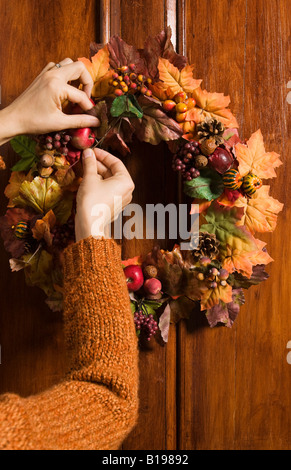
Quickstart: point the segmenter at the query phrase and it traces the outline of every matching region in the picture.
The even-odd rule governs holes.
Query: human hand
[[[83,153],[82,157],[84,176],[77,194],[77,208],[75,220],[75,225],[76,241],[89,237],[91,235],[95,237],[101,237],[105,235],[104,232],[107,225],[111,223],[131,200],[134,188],[134,184],[125,166],[118,158],[103,150],[99,149],[86,149]]]
[[[79,104],[84,111],[88,110],[92,108],[92,103],[89,98],[91,94],[93,83],[91,76],[82,62],[78,61],[74,62],[70,59],[65,59],[60,62],[61,67],[57,68],[54,63],[49,63],[27,89],[10,105],[0,112],[0,144],[3,143],[16,135],[25,134],[36,134],[52,132],[71,128],[96,127],[100,124],[99,120],[95,117],[86,114],[76,115],[67,115],[62,112],[62,103],[66,100]],[[83,85],[83,91],[72,86],[67,82],[78,79]]]

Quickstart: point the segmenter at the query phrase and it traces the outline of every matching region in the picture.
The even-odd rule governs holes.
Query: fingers
[[[129,177],[130,179],[130,176],[125,166],[120,159],[119,159],[108,152],[105,151],[101,149],[96,148],[94,151],[97,159],[100,162],[106,167],[110,170],[113,176],[119,175],[123,175]]]
[[[70,101],[74,103],[78,103],[84,111],[91,109],[93,107],[92,103],[85,92],[74,87],[70,85],[66,85],[65,89],[66,97]]]
[[[97,174],[97,164],[96,160],[95,155],[92,149],[85,149],[82,155],[83,171],[83,178],[85,179],[93,175],[95,178]]]
[[[100,126],[100,122],[98,118],[86,114],[78,115],[67,115],[63,113],[61,113],[61,117],[62,123],[61,125],[63,129],[74,128],[81,128],[90,127],[90,128],[94,127],[98,127]]]
[[[107,168],[103,163],[96,159],[97,164],[97,168],[98,174],[100,174],[104,180],[105,179],[112,177],[112,173],[111,173],[110,169]]]
[[[62,74],[67,82],[71,80],[75,80],[80,79],[80,82],[83,84],[84,88],[83,88],[88,97],[90,98],[93,85],[93,81],[91,76],[89,72],[83,63],[79,61],[70,63],[62,67],[58,70],[60,74]]]

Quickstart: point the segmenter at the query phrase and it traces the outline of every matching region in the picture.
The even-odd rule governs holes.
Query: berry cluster
[[[209,287],[213,289],[217,288],[219,284],[220,285],[224,287],[227,285],[227,280],[229,276],[229,272],[225,269],[223,268],[219,270],[218,269],[214,267],[210,267],[205,273],[201,272],[200,271],[197,275],[197,279],[201,281],[205,280],[209,282]],[[208,257],[204,257],[200,259],[200,263],[205,266],[207,266],[211,261]]]
[[[141,308],[134,313],[134,320],[135,326],[137,331],[139,331],[146,337],[147,341],[150,341],[151,337],[156,334],[156,333],[158,329],[158,325],[154,318],[152,314],[147,315]]]
[[[133,93],[137,91],[141,92],[144,95],[149,97],[152,96],[152,92],[148,87],[152,82],[151,78],[148,78],[141,74],[135,73],[136,64],[130,64],[129,66],[125,65],[117,69],[109,82],[109,84],[115,87],[114,95],[121,96],[129,92]]]
[[[208,162],[206,157],[202,156],[199,149],[199,143],[196,141],[189,141],[181,146],[178,151],[173,157],[172,166],[173,170],[180,172],[184,180],[189,181],[196,177],[200,176],[199,168],[200,169],[207,165]]]
[[[163,103],[163,107],[165,111],[175,111],[175,118],[177,122],[181,123],[185,121],[187,111],[195,107],[196,103],[195,99],[190,97],[191,98],[188,98],[185,92],[181,91],[182,92],[178,92],[174,97],[174,100],[165,100]]]
[[[68,154],[68,147],[67,147],[71,139],[71,136],[66,132],[68,131],[62,131],[64,132],[59,132],[42,135],[39,136],[39,144],[47,150],[51,151],[55,150],[61,154],[66,155]]]

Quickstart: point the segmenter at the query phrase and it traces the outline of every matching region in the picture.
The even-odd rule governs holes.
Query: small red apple
[[[141,266],[137,265],[130,265],[124,268],[124,272],[126,279],[128,289],[133,292],[139,290],[143,284],[144,280],[144,278]]]
[[[93,129],[86,127],[88,128],[84,128],[74,129],[70,130],[71,140],[71,145],[76,148],[82,150],[90,147],[94,144],[95,140],[95,136],[92,130]]]
[[[84,112],[84,110],[79,106],[81,105],[79,105],[75,103],[76,104],[72,104],[71,109],[72,110],[70,110],[72,114],[83,114]],[[90,100],[93,106],[95,106],[95,102],[90,98]]]
[[[158,279],[154,278],[149,278],[151,279],[147,279],[144,284],[144,289],[147,294],[154,295],[155,295],[161,292],[162,286],[161,282]]]

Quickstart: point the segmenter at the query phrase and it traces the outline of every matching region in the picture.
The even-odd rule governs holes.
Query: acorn
[[[208,162],[208,158],[203,155],[197,155],[199,156],[195,157],[194,164],[196,169],[201,169],[207,166]]]
[[[210,137],[210,138],[203,141],[200,145],[200,149],[203,154],[207,156],[208,156],[213,153],[216,149],[218,145],[216,143],[214,138]]]
[[[157,268],[155,266],[151,265],[147,265],[144,269],[143,271],[146,278],[156,278],[158,273]]]
[[[55,158],[54,155],[48,153],[44,153],[40,158],[39,162],[42,167],[47,168],[53,166],[55,162]]]

